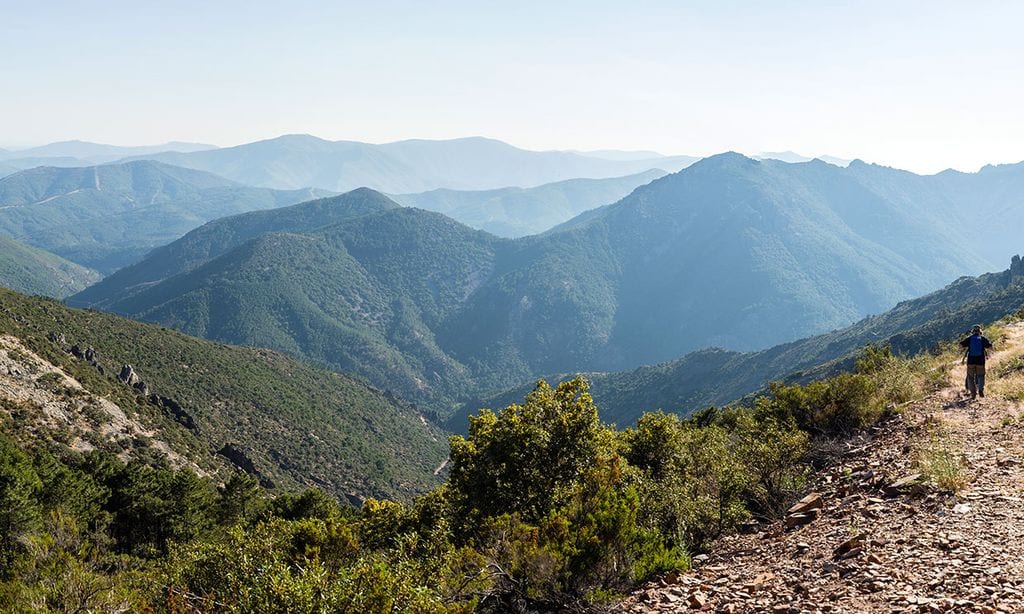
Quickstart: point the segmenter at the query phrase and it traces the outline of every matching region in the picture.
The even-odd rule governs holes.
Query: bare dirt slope
[[[653,583],[616,606],[619,612],[672,612],[694,610],[729,612],[1024,612],[1024,423],[1021,402],[1024,379],[1024,322],[1009,326],[988,363],[987,398],[970,401],[963,391],[964,366],[954,365],[946,388],[912,403],[859,440],[849,442],[841,461],[813,477],[811,492],[820,496],[820,510],[793,517],[787,522],[776,523],[755,534],[724,537],[708,557],[697,557],[693,571]],[[819,506],[812,495],[809,507]]]

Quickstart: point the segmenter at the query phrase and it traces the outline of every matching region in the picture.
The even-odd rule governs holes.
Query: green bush
[[[677,415],[660,413],[643,414],[636,427],[622,432],[625,457],[637,471],[637,488],[640,494],[642,524],[666,537],[669,544],[696,550],[702,550],[709,541],[749,516],[741,498],[749,481],[743,470],[735,439],[719,425],[697,426],[694,422],[682,420]]]
[[[894,404],[898,405],[914,399],[920,392],[912,360],[895,356],[892,352],[891,346],[880,346],[872,344],[865,347],[856,362],[856,372],[870,377],[876,385],[876,393],[885,404]]]
[[[470,419],[469,437],[455,436],[450,438],[451,473],[449,479],[450,491],[456,511],[471,524],[481,518],[517,512],[528,522],[538,522],[552,509],[568,500],[584,472],[610,444],[610,431],[601,425],[585,379],[577,378],[553,389],[542,380],[529,395],[524,405],[510,405],[498,414],[485,410]]]
[[[812,434],[820,436],[841,436],[875,423],[884,411],[884,402],[877,394],[877,385],[868,375],[844,373],[825,380],[815,381],[805,385],[786,385],[776,382],[769,384],[770,396],[757,398],[755,408],[761,415],[770,415],[782,421],[794,420],[798,427]]]

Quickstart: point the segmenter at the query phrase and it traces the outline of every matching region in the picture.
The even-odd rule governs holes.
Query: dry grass
[[[918,472],[939,488],[947,491],[956,493],[963,489],[969,482],[966,470],[966,462],[962,446],[946,433],[941,424],[930,426],[926,439],[914,450],[914,464]]]

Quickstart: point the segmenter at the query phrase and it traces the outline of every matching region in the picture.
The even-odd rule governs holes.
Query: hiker
[[[969,336],[960,341],[960,346],[966,350],[962,362],[966,362],[967,367],[966,384],[967,389],[973,400],[978,394],[984,399],[985,363],[988,349],[992,348],[991,342],[984,336],[980,325],[974,325]]]

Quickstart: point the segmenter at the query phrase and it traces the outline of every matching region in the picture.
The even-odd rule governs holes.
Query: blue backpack
[[[969,356],[980,356],[984,355],[984,346],[983,337],[980,335],[972,335],[969,339]]]

